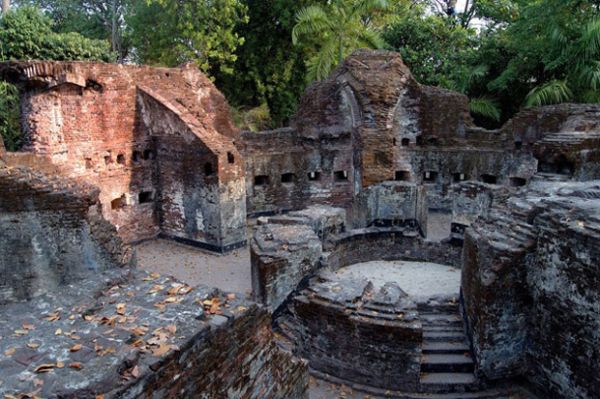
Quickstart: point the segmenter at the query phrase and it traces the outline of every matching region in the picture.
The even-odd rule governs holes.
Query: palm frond
[[[488,97],[478,97],[470,100],[469,106],[471,114],[475,114],[495,121],[499,121],[501,116],[500,110],[496,101]]]
[[[553,80],[540,86],[538,86],[531,90],[527,96],[525,105],[528,107],[562,103],[569,101],[573,98],[573,94],[566,81],[562,80]]]
[[[596,18],[586,24],[583,30],[582,41],[583,39],[583,48],[585,49],[586,55],[589,59],[593,58],[597,58],[600,53],[600,18]]]
[[[584,103],[596,103],[594,104],[600,103],[600,91],[594,90],[586,90],[578,96],[578,101]]]
[[[385,43],[382,37],[376,32],[372,30],[368,29],[361,29],[357,36],[360,47],[379,49],[383,48]]]
[[[352,4],[350,12],[351,15],[362,15],[369,14],[375,11],[379,11],[388,9],[390,3],[386,0],[357,0]]]
[[[313,5],[302,9],[296,14],[296,22],[297,22],[292,31],[292,40],[294,45],[298,43],[299,37],[303,35],[314,34],[325,30],[332,29],[332,25],[325,10],[321,7],[317,5]]]
[[[582,84],[594,91],[600,90],[600,61],[594,61],[587,65],[583,66],[579,68],[579,75],[582,79],[578,79]]]
[[[328,40],[323,45],[319,52],[312,57],[307,63],[307,80],[310,82],[317,80],[323,80],[328,76],[336,65],[338,57],[338,48],[336,40]]]

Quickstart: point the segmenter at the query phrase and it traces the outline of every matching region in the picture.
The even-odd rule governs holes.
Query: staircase
[[[434,306],[420,306],[420,315],[423,326],[423,339],[420,382],[421,392],[434,393],[460,393],[477,391],[480,387],[474,373],[474,363],[463,326],[463,322],[457,302],[442,305]]]

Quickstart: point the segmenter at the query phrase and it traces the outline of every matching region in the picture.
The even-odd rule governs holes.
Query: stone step
[[[458,354],[426,354],[421,357],[421,371],[426,373],[435,372],[473,372],[474,368],[474,364],[470,355]]]
[[[464,334],[464,330],[462,326],[452,325],[432,325],[426,324],[428,325],[423,325],[423,331],[427,331],[434,332],[432,331],[445,332],[463,332]]]
[[[458,332],[430,331],[423,331],[423,341],[426,342],[437,341],[464,342],[465,338],[465,335],[463,331]]]
[[[458,324],[462,325],[463,321],[461,317],[457,314],[450,314],[444,313],[440,314],[424,313],[426,314],[420,313],[420,319],[423,325],[427,324],[430,325],[439,325],[454,324]]]
[[[477,391],[480,387],[478,382],[473,373],[422,373],[420,377],[420,391],[428,393],[460,393]]]
[[[440,353],[451,353],[460,354],[469,353],[470,351],[469,345],[465,342],[457,342],[439,341],[437,342],[424,342],[422,346],[422,350],[423,354]]]

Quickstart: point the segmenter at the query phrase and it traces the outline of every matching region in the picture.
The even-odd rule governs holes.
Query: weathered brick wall
[[[275,321],[276,331],[290,343],[293,353],[308,360],[311,369],[350,384],[357,384],[387,390],[415,391],[419,380],[422,336],[422,326],[419,322],[416,304],[394,283],[389,283],[380,289],[374,289],[368,280],[343,281],[329,280],[323,273],[309,282],[308,287],[293,294],[284,311],[278,315]]]
[[[427,212],[422,212],[423,207],[426,206],[426,191],[424,186],[419,186],[413,183],[401,182],[385,182],[365,188],[356,198],[353,204],[353,224],[354,228],[377,226],[400,226],[408,224],[416,224],[425,237],[427,232]]]
[[[191,66],[173,69],[76,62],[25,62],[0,64],[0,73],[23,85],[22,114],[27,138],[24,150],[49,157],[67,176],[99,186],[103,215],[117,227],[120,236],[129,242],[155,237],[164,228],[164,233],[218,250],[225,250],[245,242],[245,193],[243,181],[243,162],[233,143],[238,133],[229,116],[229,109],[224,98],[206,77]],[[182,179],[176,174],[183,171],[190,178]],[[213,176],[208,181],[201,176],[205,173]]]
[[[0,304],[17,300],[26,300],[53,290],[59,290],[62,284],[87,278],[105,269],[131,264],[132,256],[131,249],[123,245],[112,225],[103,219],[99,211],[98,191],[88,186],[80,186],[68,179],[50,178],[26,168],[0,167],[0,254],[0,276]]]
[[[322,252],[322,246],[321,242],[311,227],[304,224],[287,224],[261,224],[255,229],[251,243],[252,284],[254,300],[269,306],[274,310],[278,308],[295,289],[302,280],[311,275],[320,267],[320,259]]]
[[[346,205],[352,200],[355,180],[352,159],[352,146],[350,133],[342,133],[338,135],[329,135],[323,134],[315,138],[300,137],[295,129],[283,129],[278,131],[255,133],[246,132],[242,136],[240,148],[246,162],[246,184],[248,212],[253,215],[266,214],[283,210],[293,210],[300,209],[312,203],[335,205]]]
[[[596,308],[599,300],[597,262],[600,245],[598,209],[600,193],[597,183],[558,183],[535,184],[535,189],[510,199],[504,204],[495,204],[488,216],[480,218],[466,231],[463,258],[462,292],[469,329],[479,374],[491,379],[519,376],[528,377],[544,397],[570,398],[574,397],[591,398],[598,397],[600,384],[596,370],[600,337],[598,333],[599,314]]]
[[[368,228],[351,230],[344,234],[340,235],[334,243],[331,250],[323,260],[323,265],[334,270],[349,265],[376,260],[401,260],[421,262],[430,262],[457,267],[461,267],[461,256],[462,248],[454,246],[447,242],[429,242],[422,239],[415,228]]]

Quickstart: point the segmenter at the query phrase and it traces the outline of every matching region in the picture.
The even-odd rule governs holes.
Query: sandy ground
[[[335,274],[341,280],[363,278],[370,280],[377,291],[387,282],[395,282],[417,302],[425,302],[430,298],[439,296],[444,297],[459,296],[461,271],[453,267],[433,263],[398,261],[373,261],[351,265],[338,270]]]
[[[248,247],[242,248],[222,256],[212,254],[191,246],[179,244],[168,240],[152,240],[140,244],[136,246],[137,251],[138,267],[142,269],[166,275],[171,275],[184,282],[191,285],[201,284],[219,288],[224,291],[251,294],[251,275],[250,256]]]

